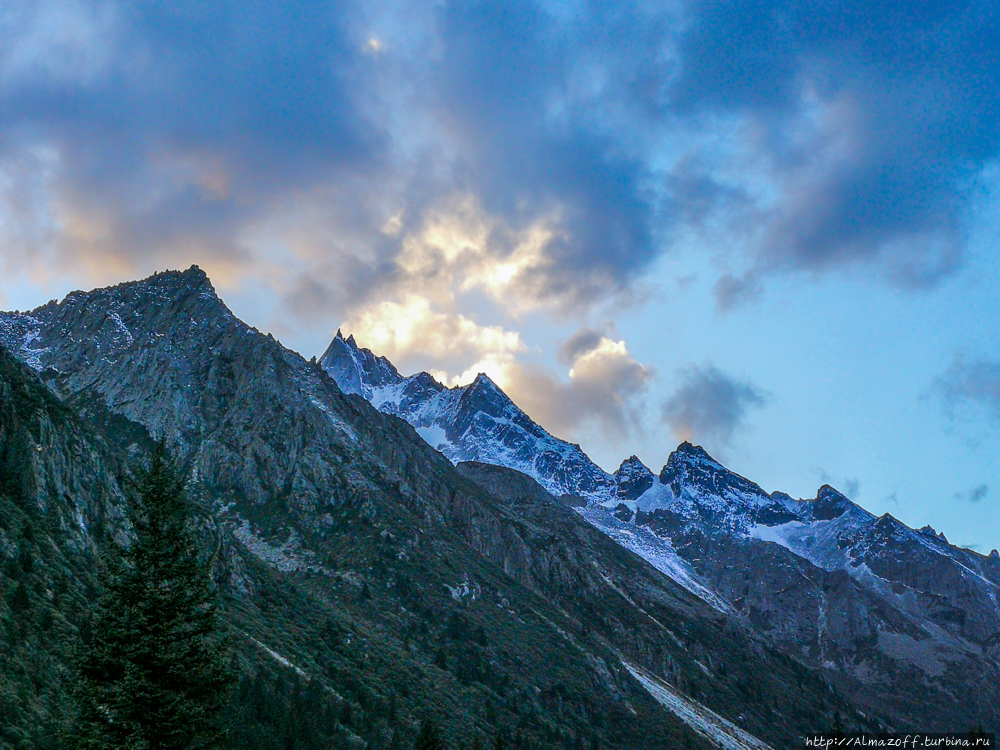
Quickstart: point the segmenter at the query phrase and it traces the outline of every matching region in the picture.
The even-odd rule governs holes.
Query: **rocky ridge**
[[[339,718],[329,723],[347,745],[385,747],[410,737],[420,716],[435,715],[456,742],[517,730],[537,748],[572,747],[582,726],[605,748],[709,747],[714,744],[663,701],[662,685],[775,747],[794,747],[802,734],[839,711],[860,726],[885,727],[882,718],[860,716],[829,680],[748,630],[741,619],[709,605],[597,531],[542,490],[521,492],[528,502],[511,502],[496,482],[489,491],[427,445],[405,421],[378,412],[363,398],[342,391],[325,371],[233,317],[199,268],[71,296],[26,314],[0,313],[1,344],[23,361],[8,377],[12,394],[26,389],[68,413],[73,423],[94,434],[121,465],[141,458],[154,438],[164,436],[189,474],[218,554],[217,573],[242,664],[253,670],[246,691],[275,691],[294,706],[295,694],[279,693],[289,678],[319,686],[310,700]],[[470,420],[456,435],[475,435],[476,407],[509,408],[509,400],[490,383],[456,394],[468,407],[453,412]],[[70,450],[65,471],[84,487],[102,473],[80,462]],[[112,536],[117,532],[113,483],[101,507]],[[70,519],[79,493],[53,499]],[[86,519],[72,533],[97,546]],[[40,504],[39,484],[17,502]],[[284,670],[286,682],[268,682],[267,670]],[[54,470],[46,462],[32,470],[42,477]],[[530,421],[516,423],[526,434],[539,427]],[[12,439],[25,441],[25,426]]]
[[[1000,583],[1000,557],[954,547],[938,534],[914,531],[889,515],[877,518],[828,485],[821,488],[813,500],[796,500],[781,492],[768,493],[754,483],[726,469],[698,446],[682,443],[657,475],[633,456],[605,481],[592,483],[578,512],[590,523],[719,610],[744,618],[753,628],[810,665],[823,670],[874,713],[887,701],[915,727],[926,721],[925,705],[935,705],[943,727],[949,718],[1000,723],[1000,693],[994,687],[966,698],[969,674],[1000,676],[1000,613],[997,596]],[[525,471],[555,495],[575,489],[560,476],[545,474],[545,463],[523,453],[524,441],[514,461],[506,433],[484,430],[467,436],[480,460]],[[423,396],[415,388],[399,414],[408,420],[422,413]],[[440,410],[434,424],[443,434],[455,434],[451,412]],[[499,398],[509,422],[528,420],[506,397]],[[533,442],[543,452],[553,439],[539,427]],[[357,363],[374,356],[344,339],[342,349],[360,352]],[[402,391],[408,383],[427,382],[426,373],[405,378],[397,374]],[[573,450],[576,465],[591,463],[579,448],[562,442]],[[453,461],[463,460],[448,444],[437,446]],[[915,691],[905,687],[916,679],[921,687]],[[363,382],[365,368],[353,370]]]
[[[345,392],[361,394],[382,412],[404,418],[433,447],[454,462],[479,461],[513,468],[533,478],[555,496],[577,496],[592,500],[604,498],[614,485],[613,478],[591,461],[579,447],[553,437],[517,407],[487,375],[481,374],[469,385],[448,389],[427,373],[404,377],[386,360],[358,346],[352,335],[345,339],[340,330],[318,362]]]

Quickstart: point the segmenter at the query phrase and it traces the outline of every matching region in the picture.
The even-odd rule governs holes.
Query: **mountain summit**
[[[310,362],[234,317],[198,268],[88,292],[77,292],[28,313],[0,313],[0,533],[5,574],[24,578],[0,602],[0,618],[9,623],[0,657],[0,693],[20,697],[14,710],[19,727],[41,727],[46,705],[59,705],[65,667],[51,641],[85,617],[95,549],[130,533],[120,509],[124,475],[162,436],[187,473],[242,676],[230,719],[235,738],[274,746],[303,731],[313,746],[409,747],[420,721],[431,715],[456,747],[503,733],[540,750],[563,750],[583,742],[614,749],[799,747],[802,735],[831,724],[836,711],[855,728],[872,730],[1000,725],[999,559],[960,549],[887,516],[876,518],[828,486],[804,501],[762,489],[690,443],[678,446],[657,475],[633,456],[609,476],[577,447],[549,435],[484,375],[462,388],[447,388],[425,373],[406,377],[340,332],[319,362]],[[311,717],[293,728],[289,717]]]
[[[453,388],[445,387],[426,372],[403,378],[388,360],[358,346],[352,335],[345,339],[339,332],[318,362],[345,392],[361,394],[382,412],[398,416],[408,421],[427,442],[454,462],[475,461],[513,468],[533,478],[556,497],[570,495],[595,500],[604,498],[614,485],[612,478],[592,461],[579,447],[552,436],[519,409],[487,375],[479,374],[471,384]]]
[[[685,441],[672,452],[657,476],[633,455],[611,476],[602,471],[579,448],[550,436],[493,385],[489,398],[475,398],[476,384],[447,390],[424,372],[382,387],[373,381],[372,405],[403,418],[453,462],[473,460],[515,469],[531,476],[554,495],[573,495],[586,501],[575,505],[585,520],[720,611],[738,615],[788,653],[826,671],[839,686],[877,713],[889,699],[918,726],[926,714],[907,698],[906,684],[918,673],[924,700],[960,713],[963,709],[949,696],[961,694],[965,674],[982,672],[1000,676],[1000,565],[996,556],[987,557],[949,545],[943,536],[914,531],[890,516],[876,518],[828,484],[820,488],[815,499],[796,500],[781,492],[768,493],[757,484],[725,468],[702,447]],[[323,366],[333,378],[350,386],[356,376],[364,384],[372,361],[395,372],[390,363],[349,341],[349,362],[359,365],[345,374],[347,357]],[[986,700],[1000,700],[997,690],[992,697],[970,697],[981,713]]]

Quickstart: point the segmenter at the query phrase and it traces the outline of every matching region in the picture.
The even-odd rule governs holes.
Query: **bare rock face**
[[[446,388],[426,372],[403,378],[388,361],[357,345],[352,335],[345,340],[340,331],[318,362],[345,392],[360,393],[381,411],[407,420],[429,444],[454,462],[476,461],[511,467],[531,476],[555,496],[574,495],[592,500],[604,496],[615,481],[588,458],[579,447],[553,437],[521,411],[488,376],[481,374],[468,386]]]
[[[610,476],[574,445],[555,439],[526,415],[485,375],[463,388],[446,388],[425,373],[403,378],[390,363],[338,334],[320,361],[311,363],[233,317],[203,272],[196,268],[92,292],[78,292],[29,313],[0,313],[0,344],[22,361],[0,385],[0,407],[26,386],[78,430],[98,435],[81,452],[65,439],[46,441],[68,429],[54,416],[33,434],[12,418],[0,423],[0,444],[30,445],[25,498],[54,509],[79,547],[94,542],[86,530],[98,519],[120,528],[117,468],[163,435],[182,459],[222,548],[219,557],[241,630],[284,639],[304,664],[319,664],[319,634],[302,625],[310,608],[352,633],[362,633],[389,657],[380,662],[367,650],[343,670],[394,684],[404,666],[426,695],[443,695],[468,712],[468,725],[517,723],[501,690],[517,696],[554,727],[599,726],[606,747],[673,747],[656,733],[700,741],[629,674],[639,668],[777,747],[790,747],[838,709],[857,728],[939,729],[1000,723],[1000,612],[997,607],[1000,559],[956,548],[936,534],[913,531],[890,516],[874,517],[829,486],[807,501],[765,491],[688,442],[678,447],[657,476],[633,456]],[[454,641],[443,624],[464,618],[487,631],[487,646]],[[267,592],[276,586],[297,596],[279,621]],[[463,672],[448,648],[480,666]]]
[[[1000,626],[996,596],[998,580],[986,557],[950,545],[937,535],[915,532],[887,514],[877,519],[830,486],[821,487],[815,499],[798,501],[780,493],[769,495],[756,485],[724,468],[701,449],[684,443],[671,456],[656,485],[636,500],[633,527],[650,529],[692,564],[703,582],[748,619],[755,629],[804,661],[828,672],[842,689],[855,696],[870,713],[890,707],[911,727],[932,721],[942,728],[978,715],[985,724],[1000,719],[1000,693],[991,688],[972,696],[967,692],[971,673],[1000,676],[994,646]]]
[[[445,439],[478,455],[499,443],[498,453],[550,478],[550,484],[591,500],[613,483],[575,447],[550,438],[484,376],[465,389],[444,389],[425,377],[398,381],[385,360],[364,359],[379,378],[346,394],[325,371],[233,317],[199,268],[87,293],[78,292],[29,313],[0,313],[1,342],[22,361],[0,382],[0,397],[28,390],[68,421],[43,428],[60,440],[26,440],[32,429],[11,418],[0,425],[0,450],[8,440],[49,458],[33,464],[24,499],[52,511],[79,545],[94,548],[93,519],[105,518],[113,533],[127,534],[119,513],[120,487],[108,468],[139,460],[156,438],[164,437],[189,473],[226,601],[226,615],[248,663],[284,665],[357,711],[392,705],[400,718],[384,732],[410,730],[429,701],[442,701],[456,712],[449,731],[456,744],[471,743],[468,727],[487,727],[491,734],[517,726],[537,741],[547,732],[570,738],[581,727],[591,727],[594,742],[610,748],[708,747],[707,741],[633,676],[635,668],[669,684],[698,710],[714,711],[778,747],[794,747],[801,735],[839,711],[863,727],[885,726],[858,715],[844,696],[831,696],[829,682],[597,531],[526,476],[505,494],[499,479],[487,490],[466,471],[459,471],[402,420],[378,411],[366,400],[399,385],[436,392],[451,408]],[[66,429],[89,434],[98,448],[77,448]],[[108,455],[90,461],[95,449]]]
[[[557,497],[569,491],[588,500],[576,509],[590,523],[719,610],[738,614],[755,630],[793,656],[823,673],[873,715],[887,715],[900,726],[925,726],[1000,725],[999,647],[1000,639],[1000,559],[952,546],[933,530],[914,531],[890,516],[874,517],[831,486],[822,486],[814,499],[797,500],[781,492],[769,493],[753,482],[726,469],[699,446],[682,442],[656,476],[633,455],[611,476],[597,474],[574,445],[559,462],[547,459],[555,442],[492,385],[489,398],[466,398],[463,410],[434,409],[433,426],[457,442],[430,442],[453,461],[476,460],[524,471]],[[425,396],[390,402],[377,395],[371,401],[418,426],[428,424]],[[532,424],[531,440],[494,427],[500,414],[506,424]],[[983,675],[991,675],[984,691],[971,687]],[[369,351],[356,361],[376,361]],[[475,445],[474,451],[456,450],[458,445]]]
[[[614,476],[615,486],[613,494],[615,498],[621,501],[636,500],[653,486],[655,477],[651,471],[634,455],[622,462]]]

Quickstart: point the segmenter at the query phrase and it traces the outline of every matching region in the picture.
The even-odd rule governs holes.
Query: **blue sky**
[[[154,2],[14,1],[0,11],[0,307],[25,309],[67,292],[199,263],[237,314],[305,355],[319,354],[339,326],[407,371],[427,369],[453,384],[486,370],[544,426],[581,444],[608,470],[633,452],[658,469],[680,438],[691,438],[764,487],[807,497],[828,481],[876,513],[889,512],[914,526],[931,524],[957,543],[1000,548],[1000,387],[998,179],[1000,175],[1000,12],[993,3],[629,2]]]

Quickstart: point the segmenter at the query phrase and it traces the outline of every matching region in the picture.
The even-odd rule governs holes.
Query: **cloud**
[[[760,280],[752,276],[745,276],[741,278],[736,278],[729,274],[725,274],[719,278],[714,287],[717,307],[721,310],[728,310],[733,309],[741,305],[757,299],[763,292]]]
[[[0,65],[0,166],[14,182],[32,184],[31,156],[44,156],[47,179],[36,193],[37,211],[18,217],[22,237],[45,232],[50,242],[32,249],[50,264],[83,269],[97,265],[157,267],[193,260],[239,263],[252,259],[240,240],[241,232],[295,195],[332,180],[344,180],[358,167],[377,171],[383,131],[364,113],[361,52],[336,5],[313,3],[291,7],[249,2],[229,11],[220,4],[186,2],[132,5],[108,2],[15,2],[0,27],[5,42]],[[0,251],[9,260],[13,249],[6,244]]]
[[[642,426],[638,403],[646,391],[654,370],[634,360],[625,343],[592,331],[582,330],[561,348],[569,353],[567,374],[563,379],[537,365],[524,363],[518,358],[527,350],[519,333],[496,326],[484,326],[460,314],[443,312],[425,299],[412,294],[402,302],[383,302],[364,309],[342,324],[343,332],[354,334],[359,343],[393,362],[402,372],[429,371],[438,381],[450,386],[469,384],[480,372],[489,375],[524,411],[550,431],[562,437],[577,440],[582,432],[596,426],[602,432],[622,437]],[[586,347],[578,343],[589,337]]]
[[[996,155],[1000,141],[997,85],[1000,75],[994,51],[1000,20],[982,5],[931,3],[908,7],[851,2],[820,6],[783,1],[738,5],[709,0],[685,4],[688,23],[679,40],[680,74],[666,85],[665,106],[705,118],[736,118],[763,159],[756,181],[767,189],[752,191],[764,209],[764,240],[752,249],[753,276],[792,269],[819,272],[856,263],[874,264],[897,284],[914,287],[932,285],[958,267],[965,241],[965,217],[977,177]]]
[[[582,328],[575,333],[560,346],[557,355],[560,362],[570,365],[580,357],[586,355],[601,346],[603,342],[607,340],[603,332],[592,328]]]
[[[595,427],[606,436],[631,437],[642,428],[641,403],[654,372],[652,368],[642,364],[633,358],[624,342],[601,335],[595,342],[591,336],[584,347],[579,347],[589,332],[583,331],[572,338],[560,349],[564,356],[574,350],[566,380],[557,378],[537,367],[522,366],[513,370],[508,393],[528,414],[550,431],[562,437],[573,439],[583,431]]]
[[[680,372],[680,384],[674,393],[662,406],[662,418],[669,426],[678,439],[729,444],[736,433],[744,427],[749,408],[763,406],[768,399],[767,395],[751,383],[733,378],[709,364],[705,367],[692,366]]]
[[[845,480],[844,487],[844,493],[847,497],[856,501],[858,500],[860,493],[860,481],[855,478],[849,478]]]
[[[935,380],[933,389],[942,400],[947,414],[954,418],[961,411],[970,411],[983,413],[992,420],[1000,423],[1000,362],[988,360],[977,360],[971,361],[959,355],[948,370]]]
[[[953,498],[960,500],[964,500],[973,503],[981,502],[989,493],[989,488],[987,484],[983,483],[972,488],[967,491],[954,493]]]
[[[481,326],[465,316],[434,309],[428,300],[411,294],[402,302],[383,302],[360,311],[341,326],[378,354],[389,358],[397,367],[426,369],[447,385],[470,383],[478,373],[486,373],[503,388],[511,382],[510,370],[516,366],[515,355],[526,348],[517,332],[507,331],[498,326]]]
[[[0,256],[7,267],[76,270],[102,277],[195,261],[275,287],[294,314],[316,316],[305,297],[340,315],[408,290],[439,301],[482,293],[513,314],[542,308],[564,314],[613,298],[625,299],[658,257],[682,247],[711,247],[719,262],[718,300],[723,308],[754,300],[774,274],[820,274],[846,268],[873,269],[891,283],[915,289],[930,287],[960,266],[966,244],[969,205],[1000,148],[1000,68],[996,56],[999,19],[983,4],[880,5],[855,1],[823,5],[778,0],[734,5],[716,0],[683,0],[677,4],[485,2],[423,4],[323,2],[284,4],[224,1],[129,4],[114,0],[22,0],[9,3],[0,22],[0,177],[23,190],[0,228]]]

